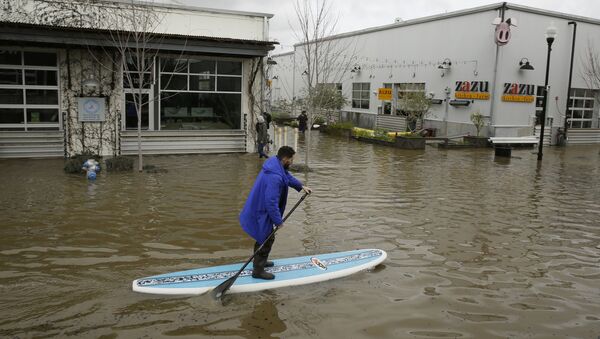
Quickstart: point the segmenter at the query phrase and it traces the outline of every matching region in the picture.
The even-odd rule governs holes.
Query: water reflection
[[[74,336],[81,337],[145,337],[176,336],[205,337],[379,337],[595,337],[600,332],[599,307],[600,264],[600,157],[597,147],[548,148],[540,165],[531,149],[515,150],[509,162],[497,162],[492,149],[406,151],[313,134],[312,172],[296,174],[316,191],[297,209],[277,238],[272,255],[282,257],[374,247],[388,251],[386,267],[323,283],[234,296],[223,306],[203,296],[173,298],[132,293],[130,283],[135,278],[166,272],[243,261],[249,257],[252,243],[237,224],[237,217],[262,163],[254,154],[205,155],[146,157],[146,162],[166,170],[155,173],[101,173],[93,184],[82,176],[63,174],[61,160],[2,160],[0,168],[0,337]],[[298,135],[299,159],[303,159],[304,136]],[[288,205],[292,206],[301,195],[291,192]]]

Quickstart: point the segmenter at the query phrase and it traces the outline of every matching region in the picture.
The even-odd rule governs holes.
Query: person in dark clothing
[[[266,240],[275,227],[283,227],[283,216],[287,201],[288,187],[292,187],[299,192],[303,191],[309,195],[312,191],[309,187],[303,186],[301,182],[288,172],[289,166],[293,163],[295,152],[290,146],[283,146],[279,149],[276,157],[272,157],[265,161],[242,210],[239,219],[242,229],[255,240],[254,252],[264,243],[263,248],[254,256],[252,277],[260,279],[274,279],[274,274],[265,271],[264,267],[270,267],[274,264],[267,260],[274,241],[274,236]]]
[[[308,118],[306,114],[306,111],[302,111],[302,112],[297,118],[297,119],[299,123],[298,127],[300,132],[304,133],[307,127],[307,124]]]
[[[269,141],[268,129],[267,125],[263,116],[258,116],[256,126],[257,138],[259,158],[266,157],[264,158],[269,158],[267,154],[264,151],[265,146]]]
[[[265,120],[267,128],[268,129],[269,129],[272,119],[272,117],[267,111],[263,112],[263,116]]]

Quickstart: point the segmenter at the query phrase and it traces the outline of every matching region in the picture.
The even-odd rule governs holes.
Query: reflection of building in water
[[[274,129],[273,150],[276,155],[277,150],[282,146],[288,146],[293,147],[297,152],[298,146],[298,129],[286,126],[281,127],[275,127]]]

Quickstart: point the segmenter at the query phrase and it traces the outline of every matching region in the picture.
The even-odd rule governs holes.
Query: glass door
[[[138,126],[138,116],[135,102],[134,93],[130,92],[125,92],[125,105],[123,123],[122,127],[126,130],[137,130]],[[150,92],[143,92],[141,95],[141,100],[138,105],[141,105],[141,130],[153,130],[154,128],[153,119],[151,119],[153,110],[153,106],[151,102],[151,97]]]

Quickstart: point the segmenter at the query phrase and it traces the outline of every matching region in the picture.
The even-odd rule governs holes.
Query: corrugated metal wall
[[[567,134],[568,144],[600,144],[600,129],[568,129]]]
[[[547,146],[551,145],[552,132],[551,127],[546,126],[544,130],[544,145],[548,145]],[[541,126],[535,126],[534,133],[534,135],[538,137],[538,142],[541,130]]]
[[[238,130],[207,131],[142,131],[142,154],[183,154],[206,153],[221,153],[246,152],[244,131]],[[121,154],[126,155],[135,155],[138,151],[138,146],[137,131],[125,131],[121,133]]]
[[[8,132],[4,131],[0,133],[0,158],[31,158],[64,157],[64,135],[62,131],[48,131]]]
[[[402,132],[406,131],[406,119],[400,116],[386,115],[377,115],[377,122],[376,127],[381,129],[385,129],[396,132]]]

